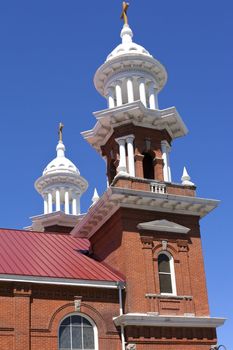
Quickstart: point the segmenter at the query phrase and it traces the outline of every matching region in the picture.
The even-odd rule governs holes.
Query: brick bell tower
[[[93,129],[82,133],[84,137],[106,161],[109,187],[104,194],[91,208],[81,222],[73,229],[72,234],[78,237],[86,237],[90,239],[94,256],[100,260],[123,274],[126,282],[123,292],[123,306],[120,315],[111,315],[116,326],[120,329],[122,349],[209,350],[216,342],[216,328],[224,323],[224,319],[210,317],[208,303],[199,224],[199,220],[206,215],[218,205],[218,201],[195,197],[195,187],[185,169],[180,184],[172,182],[169,154],[173,140],[187,134],[187,129],[175,107],[160,110],[158,104],[158,94],[166,83],[167,75],[165,68],[143,47],[133,42],[133,34],[124,11],[125,23],[121,32],[122,43],[115,48],[104,63],[97,71],[94,78],[95,88],[108,100],[108,108],[94,113],[96,124]]]

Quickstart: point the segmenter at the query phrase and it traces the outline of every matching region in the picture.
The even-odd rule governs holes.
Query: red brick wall
[[[178,314],[193,313],[198,316],[209,315],[205,276],[199,227],[199,218],[196,217],[127,209],[120,209],[91,239],[92,248],[95,255],[102,261],[114,268],[120,271],[125,275],[127,284],[126,302],[125,306],[126,312],[136,312],[159,311],[163,313]],[[158,253],[162,250],[162,240],[168,240],[168,251],[172,254],[174,261],[176,278],[177,292],[178,296],[191,296],[192,298],[188,300],[182,300],[170,301],[161,299],[149,300],[145,297],[145,293],[159,294],[159,286],[157,262]],[[186,235],[165,233],[148,231],[141,232],[136,228],[139,223],[144,222],[165,219],[172,221],[190,228],[190,232]]]
[[[119,333],[111,319],[119,314],[118,291],[92,288],[82,288],[59,286],[51,286],[3,283],[0,289],[0,304],[1,308],[0,319],[0,350],[58,350],[58,331],[60,322],[66,315],[75,312],[74,303],[75,296],[82,296],[81,308],[81,312],[89,316],[95,323],[98,329],[99,343],[99,349],[107,350],[112,349],[116,350],[120,349],[120,338]]]

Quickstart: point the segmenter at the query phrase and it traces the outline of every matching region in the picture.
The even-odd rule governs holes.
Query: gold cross
[[[128,19],[127,12],[129,5],[130,4],[124,1],[122,5],[123,10],[122,8],[121,20],[122,19],[124,20],[124,24],[128,25]]]
[[[59,137],[59,141],[63,142],[61,141],[64,141],[62,139],[63,133],[62,135],[64,126],[60,121],[59,126],[59,132],[58,130]]]

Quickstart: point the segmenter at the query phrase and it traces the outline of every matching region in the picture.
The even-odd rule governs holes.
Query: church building
[[[96,120],[92,129],[82,133],[83,138],[105,159],[108,184],[105,192],[100,198],[95,190],[92,204],[86,214],[81,213],[80,200],[88,185],[76,166],[66,156],[61,123],[59,129],[59,139],[56,149],[57,155],[45,168],[41,176],[35,181],[35,188],[44,200],[43,214],[32,217],[31,226],[22,230],[0,229],[0,349],[5,350],[209,350],[217,344],[216,328],[224,324],[224,319],[210,316],[207,293],[199,221],[218,206],[218,201],[196,197],[196,188],[185,168],[180,183],[173,183],[169,158],[174,139],[187,135],[187,127],[175,107],[159,109],[158,95],[166,84],[167,76],[165,67],[143,47],[133,42],[133,33],[128,23],[127,12],[128,4],[124,2],[122,16],[124,23],[120,36],[122,41],[108,56],[105,61],[97,70],[94,77],[95,88],[107,102],[106,108],[93,114]]]

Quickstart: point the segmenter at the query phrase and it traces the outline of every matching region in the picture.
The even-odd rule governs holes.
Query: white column
[[[121,106],[123,104],[122,97],[122,86],[121,81],[117,81],[115,86],[116,98],[116,102],[117,106]]]
[[[139,84],[139,93],[141,102],[146,106],[147,105],[146,100],[146,91],[145,80],[144,78],[141,78],[138,80]]]
[[[134,139],[134,135],[128,135],[126,139],[127,144],[128,160],[128,167],[129,175],[135,177],[135,170],[134,153],[134,147],[133,143]]]
[[[109,108],[113,108],[115,107],[114,96],[114,91],[112,87],[111,86],[108,90],[107,99],[108,97],[108,106]]]
[[[60,199],[60,193],[59,189],[56,189],[56,211],[60,211],[61,210]]]
[[[80,214],[79,201],[79,195],[77,194],[73,194],[72,205],[72,214],[74,215],[78,215]]]
[[[48,213],[52,213],[53,209],[52,197],[52,193],[50,191],[48,194]]]
[[[162,156],[164,162],[163,173],[164,177],[164,181],[171,182],[171,174],[170,163],[169,156],[170,146],[166,140],[164,140],[161,142]]]
[[[133,84],[133,80],[132,78],[128,78],[127,81],[127,91],[128,99],[128,103],[130,103],[134,102],[134,97]]]
[[[44,200],[44,214],[48,214],[48,196],[46,192],[43,196]]]
[[[127,174],[126,162],[126,158],[125,143],[126,140],[124,139],[116,139],[117,144],[118,142],[119,147],[119,151],[120,159],[119,164],[117,170],[118,173],[123,174]]]
[[[170,161],[170,157],[169,155],[171,148],[168,144],[167,151],[167,160],[168,170],[168,174],[169,182],[172,182],[171,172]]]
[[[151,81],[149,88],[149,108],[152,109],[158,109],[158,105],[157,96],[155,88],[155,84],[152,82]]]
[[[69,194],[68,190],[65,190],[65,195],[64,193],[65,201],[65,214],[69,214]]]

